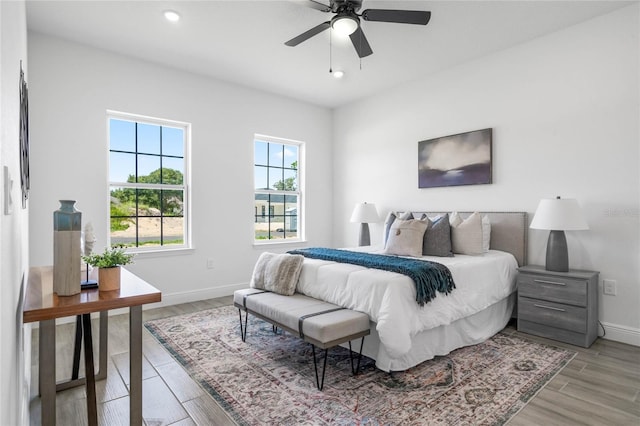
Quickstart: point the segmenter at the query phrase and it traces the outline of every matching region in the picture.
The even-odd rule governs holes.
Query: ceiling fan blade
[[[319,10],[323,12],[330,12],[332,9],[331,5],[327,5],[322,3],[322,2],[314,0],[294,0],[295,2],[314,9]]]
[[[323,23],[322,23],[299,35],[286,42],[285,41],[285,45],[293,47],[322,32],[330,27],[330,22],[328,21]]]
[[[371,55],[373,52],[360,26],[349,36],[356,50],[359,57],[362,58]]]
[[[426,25],[429,21],[431,16],[431,12],[427,11],[394,10],[377,9],[367,9],[362,14],[362,18],[367,21],[387,22]]]

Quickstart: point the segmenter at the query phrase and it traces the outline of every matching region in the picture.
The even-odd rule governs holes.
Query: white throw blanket
[[[296,287],[302,268],[304,257],[300,255],[280,254],[266,252],[261,254],[254,268],[253,274],[250,285],[253,288],[262,289],[280,294],[289,296],[294,294]]]

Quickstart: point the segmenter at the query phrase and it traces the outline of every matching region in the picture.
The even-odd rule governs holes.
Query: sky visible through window
[[[184,157],[184,129],[169,127],[152,124],[138,123],[138,176],[145,176],[160,168],[160,154],[162,154],[162,167],[177,170],[184,174],[184,158],[172,158],[172,156]],[[123,151],[127,153],[111,152],[110,157],[110,182],[126,182],[130,175],[135,174],[136,166],[136,156],[131,154],[136,152],[136,126],[135,122],[116,119],[109,119],[110,151]]]
[[[298,147],[293,145],[286,145],[274,143],[269,143],[261,141],[256,141],[255,146],[255,165],[264,167],[255,167],[254,179],[255,189],[275,189],[275,183],[283,181],[290,177],[296,178],[296,171],[283,169],[284,168],[291,168],[292,163],[296,162],[298,158]],[[268,170],[267,166],[271,166],[268,178],[267,175]]]

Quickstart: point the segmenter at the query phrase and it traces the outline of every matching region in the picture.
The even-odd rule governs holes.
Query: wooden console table
[[[23,309],[23,323],[40,322],[39,341],[39,381],[41,400],[42,425],[56,425],[56,391],[83,384],[87,385],[87,406],[90,425],[97,424],[97,418],[95,392],[95,378],[100,379],[106,377],[107,354],[108,310],[128,307],[130,311],[129,327],[130,351],[130,424],[138,426],[143,424],[142,409],[142,305],[161,301],[161,292],[132,273],[123,268],[121,278],[121,290],[101,292],[97,289],[82,290],[79,294],[71,296],[59,296],[53,292],[53,267],[30,267],[28,277],[25,301]],[[63,317],[83,315],[85,335],[85,361],[86,379],[78,379],[56,384],[56,352],[55,319]],[[94,312],[100,312],[100,367],[97,376],[93,371],[93,353],[90,335],[90,314]]]

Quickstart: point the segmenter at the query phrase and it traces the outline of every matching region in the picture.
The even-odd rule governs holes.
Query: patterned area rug
[[[420,425],[502,425],[526,405],[529,400],[575,356],[574,352],[527,341],[501,332],[482,344],[456,350],[449,355],[430,360],[404,372],[389,374],[376,369],[373,361],[363,356],[360,375],[352,377],[348,350],[338,347],[330,349],[323,392],[317,390],[310,345],[287,333],[274,334],[270,324],[250,316],[248,340],[244,344],[240,339],[238,309],[230,306],[146,322],[145,326],[171,353],[184,367],[194,380],[201,384],[239,425]]]

